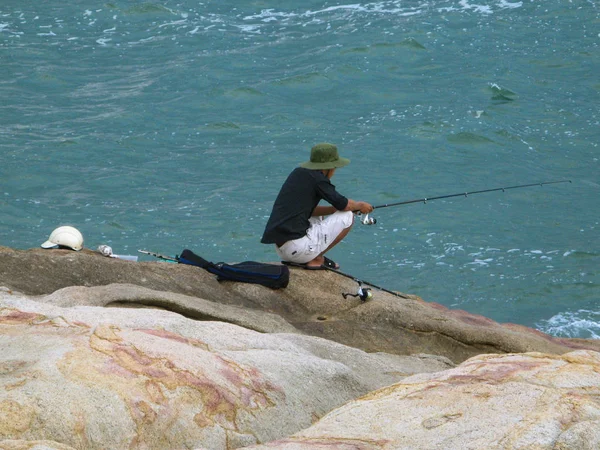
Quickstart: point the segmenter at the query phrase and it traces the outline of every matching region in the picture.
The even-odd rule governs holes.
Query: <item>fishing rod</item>
[[[174,257],[150,251],[140,249],[138,252],[146,254],[157,258],[161,260],[174,263],[178,263],[179,262],[179,258],[177,255]]]
[[[373,208],[377,209],[395,206],[417,203],[426,203],[433,200],[443,199],[462,196],[466,197],[470,195],[499,191],[504,191],[512,189],[516,189],[537,186],[543,187],[545,185],[564,183],[571,183],[571,180],[561,180],[557,181],[548,181],[536,183],[518,185],[473,191],[432,197],[425,197],[417,199],[379,205]],[[368,225],[376,224],[376,219],[366,214],[362,221],[363,224]]]

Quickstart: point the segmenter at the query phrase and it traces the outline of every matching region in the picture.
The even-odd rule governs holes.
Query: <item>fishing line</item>
[[[506,191],[506,190],[548,185],[562,183],[571,183],[571,180],[560,180],[556,181],[548,181],[536,183],[518,185],[473,191],[430,197],[425,197],[417,199],[391,203],[374,206],[374,210],[394,206],[405,205],[415,203],[426,203],[432,200],[442,199],[462,196],[466,197],[470,195],[499,191]],[[337,273],[358,283],[357,294],[347,293],[342,293],[343,297],[346,298],[349,296],[358,297],[364,302],[372,298],[372,294],[368,288],[364,288],[363,284],[370,286],[374,288],[404,299],[411,298],[404,295],[386,289],[364,280],[361,280],[353,276],[332,268],[324,267],[331,271]],[[369,214],[365,214],[361,221],[364,225],[372,225],[378,223],[374,217],[369,217]]]
[[[374,206],[373,209],[379,209],[388,207],[404,205],[416,203],[426,203],[433,200],[443,199],[462,196],[466,197],[470,195],[499,191],[503,192],[507,190],[538,186],[542,187],[546,185],[562,183],[571,183],[571,180],[561,180],[557,181],[548,181],[536,183],[518,185],[473,191],[430,197],[426,197],[405,201],[390,203]],[[376,219],[366,214],[364,218],[360,221],[366,225],[372,225],[377,223]]]

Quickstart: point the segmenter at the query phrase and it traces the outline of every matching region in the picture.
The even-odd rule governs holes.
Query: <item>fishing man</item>
[[[374,209],[371,204],[347,198],[336,191],[335,187],[330,181],[337,168],[343,167],[350,163],[349,159],[339,157],[337,146],[327,143],[320,143],[311,148],[310,161],[303,163],[292,171],[283,185],[276,199],[261,241],[266,244],[275,244],[277,253],[284,263],[301,266],[313,270],[329,268],[338,269],[339,265],[323,255],[345,238],[354,223],[354,212],[369,213]],[[328,201],[332,206],[318,205],[321,200]]]

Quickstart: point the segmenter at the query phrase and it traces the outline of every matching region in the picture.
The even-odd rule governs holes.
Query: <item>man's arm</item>
[[[331,206],[316,206],[312,213],[312,216],[323,216],[330,215],[336,212],[337,210],[335,207]]]
[[[355,212],[359,211],[364,214],[370,213],[374,209],[372,205],[366,202],[359,201],[355,201],[351,199],[348,199],[348,203],[344,211],[351,211]],[[313,211],[312,216],[324,216],[332,214],[338,210],[332,206],[317,206]]]

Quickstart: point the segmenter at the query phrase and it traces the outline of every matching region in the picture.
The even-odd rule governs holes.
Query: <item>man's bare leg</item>
[[[342,230],[342,231],[336,238],[326,249],[326,250],[321,253],[314,259],[305,264],[310,267],[319,267],[323,265],[325,261],[324,258],[324,254],[330,250],[345,238],[350,231],[354,223],[354,215],[352,218],[352,224],[346,228]],[[336,269],[340,267],[338,266]]]

